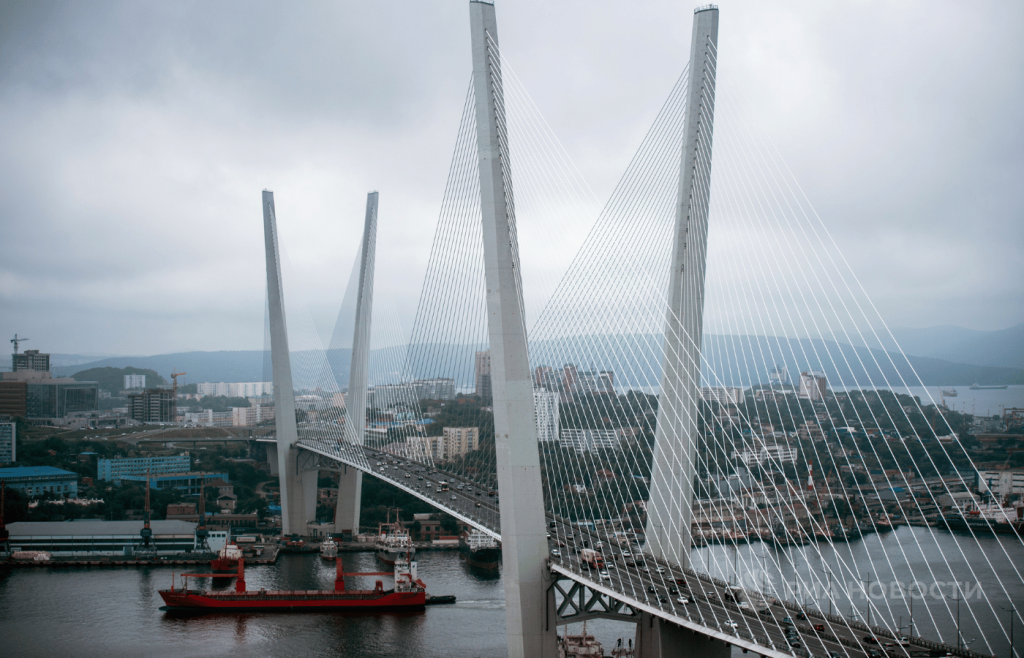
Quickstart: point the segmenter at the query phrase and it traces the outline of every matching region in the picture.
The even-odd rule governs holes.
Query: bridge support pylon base
[[[335,533],[346,533],[350,532],[354,535],[359,533],[361,497],[362,472],[355,468],[343,464],[339,473],[338,495],[335,513]]]
[[[717,640],[673,624],[646,612],[641,612],[641,618],[637,625],[635,644],[635,658],[730,658],[731,647],[721,640]]]

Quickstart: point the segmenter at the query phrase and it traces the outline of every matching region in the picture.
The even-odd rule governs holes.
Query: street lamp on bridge
[[[1000,605],[1000,608],[1011,613],[1010,618],[1010,634],[1009,638],[1010,646],[1010,653],[1009,651],[1010,658],[1014,658],[1016,655],[1016,651],[1014,645],[1014,622],[1017,612],[1014,604],[1011,602],[1009,609]]]
[[[913,592],[910,590],[917,585],[916,581],[905,586],[899,583],[896,584],[900,589],[906,593],[910,600],[909,605],[909,613],[908,636],[913,636]],[[901,631],[902,629],[902,623],[901,625]]]
[[[858,578],[859,582],[865,583],[865,587],[861,588],[865,596],[867,613],[866,617],[868,626],[871,627],[871,612],[870,589],[870,584],[876,581],[872,578]],[[851,606],[852,608],[852,601]]]

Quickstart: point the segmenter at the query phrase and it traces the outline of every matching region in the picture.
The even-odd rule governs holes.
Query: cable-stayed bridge
[[[557,656],[556,625],[598,617],[636,622],[636,656],[725,655],[733,646],[765,656],[991,655],[1012,640],[1012,618],[999,611],[1024,595],[1016,508],[1005,506],[1013,495],[973,494],[975,467],[941,406],[893,391],[916,385],[898,355],[835,346],[878,343],[885,326],[749,105],[718,73],[718,8],[695,9],[689,60],[612,195],[592,219],[592,196],[500,51],[494,6],[470,1],[473,69],[411,340],[381,372],[370,373],[371,336],[396,329],[373,305],[378,193],[369,193],[361,245],[336,337],[351,338],[351,362],[343,375],[324,351],[291,363],[273,193],[263,192],[268,284],[268,330],[276,409],[275,472],[280,475],[284,533],[300,532],[314,515],[317,477],[325,469],[339,475],[338,530],[358,530],[361,477],[381,478],[502,541],[510,656]],[[865,598],[864,612],[853,615],[856,591],[897,583],[905,597]],[[948,535],[934,526],[966,517],[968,510],[984,521]],[[866,534],[880,537],[867,559],[855,555],[848,542]],[[920,595],[951,573],[957,589],[939,598]],[[565,227],[584,216],[590,228],[576,245]],[[575,254],[556,275],[541,265],[567,251]],[[315,390],[296,396],[295,372]],[[969,617],[981,637],[965,637],[961,622]],[[542,305],[524,293],[532,287],[546,292]],[[769,567],[787,580],[768,584]]]

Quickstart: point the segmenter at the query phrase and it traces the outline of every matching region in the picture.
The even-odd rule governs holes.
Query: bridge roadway
[[[639,545],[621,547],[599,532],[581,528],[548,514],[550,565],[553,575],[577,582],[590,590],[626,604],[634,612],[644,611],[705,636],[718,639],[765,657],[790,658],[794,655],[815,658],[917,658],[934,655],[976,658],[982,655],[913,637],[909,646],[903,646],[885,630],[810,609],[803,615],[798,605],[767,597],[763,602],[748,602],[743,608],[730,600],[729,584],[641,554]],[[301,447],[324,458],[356,467],[397,487],[499,540],[500,536],[500,514],[496,492],[485,490],[474,482],[436,468],[368,447],[334,444],[300,439]],[[581,549],[599,547],[607,568],[593,570],[580,557]],[[559,623],[573,622],[573,617],[563,617]],[[600,615],[580,614],[580,619]]]

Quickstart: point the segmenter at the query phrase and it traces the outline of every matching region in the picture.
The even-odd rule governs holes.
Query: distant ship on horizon
[[[973,383],[969,388],[971,390],[988,390],[1007,389],[1007,385],[981,385],[977,383]]]

